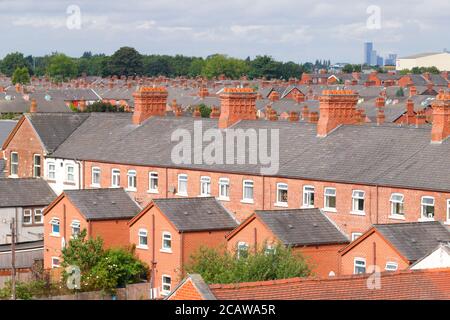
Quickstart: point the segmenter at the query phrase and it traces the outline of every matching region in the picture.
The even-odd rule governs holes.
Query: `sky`
[[[0,0],[0,58],[11,52],[18,51],[28,55],[42,55],[57,51],[76,57],[86,52],[111,54],[122,46],[132,46],[143,54],[179,54],[205,57],[211,54],[220,53],[239,58],[253,57],[266,54],[282,61],[304,62],[319,59],[329,59],[333,62],[361,63],[363,59],[363,42],[373,40],[375,49],[383,56],[394,52],[401,56],[425,52],[440,52],[445,48],[450,50],[450,0],[388,0],[376,1],[354,0],[325,1],[281,0],[130,0],[126,1],[84,0],[60,1],[52,0]]]

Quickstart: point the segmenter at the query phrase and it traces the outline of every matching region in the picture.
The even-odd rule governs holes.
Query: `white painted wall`
[[[23,226],[23,208],[19,207],[17,210],[17,226],[16,230],[17,234],[17,242],[22,242],[42,240],[43,238],[43,225],[31,226]],[[11,239],[10,234],[11,234],[10,225],[12,218],[16,216],[16,208],[10,207],[12,208],[0,208],[0,244],[6,244],[11,243]]]
[[[423,259],[416,264],[411,267],[412,270],[426,269],[441,268],[450,268],[450,254],[448,248],[447,250],[442,246],[439,247],[439,248]]]
[[[450,53],[443,52],[433,55],[417,58],[408,59],[402,58],[398,58],[396,62],[396,69],[399,70],[407,69],[411,70],[414,67],[430,67],[434,66],[441,71],[450,71]]]
[[[79,161],[63,159],[53,158],[44,158],[44,177],[57,195],[61,194],[65,190],[80,189],[80,177],[82,177],[82,163]],[[67,181],[67,168],[69,165],[73,166],[73,171],[74,181]],[[49,164],[52,163],[55,165],[55,176],[53,180],[49,176]]]

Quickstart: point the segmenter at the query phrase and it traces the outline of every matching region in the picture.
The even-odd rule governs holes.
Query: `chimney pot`
[[[133,93],[134,103],[134,110],[132,120],[134,124],[140,124],[148,118],[152,116],[164,116],[166,111],[168,93],[166,87],[141,87]]]
[[[236,122],[240,120],[256,120],[256,94],[252,88],[230,88],[228,87],[223,89],[223,91],[220,96],[221,102],[219,122],[219,128],[223,129],[228,127]]]
[[[432,105],[433,111],[433,115],[432,130],[431,134],[432,136],[431,140],[435,143],[440,143],[446,139],[447,139],[450,134],[450,92],[438,94]]]
[[[37,103],[35,99],[34,98],[31,100],[30,113],[36,113],[37,111]]]

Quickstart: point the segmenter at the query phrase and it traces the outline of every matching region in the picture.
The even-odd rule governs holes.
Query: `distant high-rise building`
[[[384,66],[384,61],[383,57],[379,56],[376,56],[376,65],[382,67],[380,66]]]
[[[377,52],[376,50],[372,50],[371,54],[370,59],[369,65],[372,66],[373,66],[377,65]]]
[[[397,55],[398,54],[391,54],[393,53],[389,54],[388,55],[385,60],[385,65],[391,66],[395,66],[396,65]]]
[[[373,43],[371,42],[365,42],[364,45],[364,63],[370,65],[371,63],[373,48]]]

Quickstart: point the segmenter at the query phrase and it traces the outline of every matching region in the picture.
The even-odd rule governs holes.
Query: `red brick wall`
[[[29,177],[33,177],[33,157],[35,153],[41,155],[41,175],[43,175],[43,163],[44,165],[43,156],[43,148],[39,139],[29,121],[25,118],[5,150],[4,153],[6,160],[5,176],[10,175],[10,156],[11,152],[18,152],[19,156],[19,160],[18,177],[22,178]]]
[[[190,279],[189,279],[168,299],[171,300],[204,300],[195,287]]]
[[[345,254],[341,256],[340,269],[340,275],[349,275],[354,273],[354,258],[366,258],[366,272],[369,266],[374,264],[380,267],[380,271],[385,271],[386,262],[397,262],[399,271],[408,268],[408,263],[404,261],[402,257],[382,238],[375,232],[370,235],[359,243]],[[376,247],[376,253],[374,256],[374,242]],[[376,257],[376,262],[373,258]]]
[[[94,238],[99,237],[103,239],[104,244],[104,248],[121,247],[126,247],[130,245],[129,238],[129,229],[127,224],[129,220],[113,220],[91,221],[91,230],[90,237]]]
[[[221,247],[226,248],[226,242],[225,237],[231,230],[226,231],[211,231],[193,232],[185,233],[183,236],[183,244],[184,242],[183,251],[183,266],[190,262],[190,258],[193,253],[197,252],[200,247],[219,248]]]

